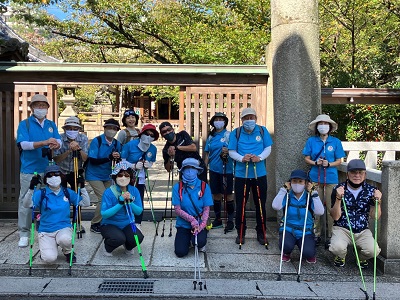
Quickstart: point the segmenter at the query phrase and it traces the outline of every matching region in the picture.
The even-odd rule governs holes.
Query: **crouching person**
[[[302,251],[301,255],[306,258],[307,263],[316,263],[316,253],[313,229],[314,225],[313,214],[319,216],[324,214],[324,208],[317,191],[312,191],[312,183],[308,181],[308,175],[302,170],[294,170],[291,174],[290,179],[279,191],[272,204],[273,209],[278,210],[284,208],[286,215],[283,216],[279,233],[279,245],[283,252],[282,259],[285,263],[291,261],[291,253],[296,245]],[[304,244],[302,248],[303,233],[304,235]],[[282,249],[282,241],[284,235],[283,250]],[[307,199],[310,201],[307,208]],[[305,222],[305,231],[304,229]]]
[[[197,236],[197,244],[199,249],[204,252],[207,239],[207,232],[206,227],[209,216],[210,208],[213,204],[211,191],[207,183],[198,179],[197,174],[203,171],[198,160],[194,158],[188,158],[182,161],[181,173],[182,181],[174,185],[172,193],[172,205],[174,205],[176,216],[177,214],[176,223],[177,232],[175,238],[175,254],[179,257],[183,257],[187,255],[189,251],[190,243],[195,246],[195,236]]]
[[[352,159],[347,166],[347,180],[335,187],[331,195],[332,203],[331,215],[334,221],[331,243],[329,249],[335,256],[334,265],[342,268],[345,264],[345,259],[347,252],[348,245],[352,244],[353,236],[357,248],[360,268],[368,268],[368,259],[374,258],[374,247],[376,242],[369,228],[369,216],[375,217],[375,209],[378,209],[378,220],[381,215],[381,201],[382,193],[374,187],[366,183],[366,167],[364,161],[357,159]],[[344,208],[343,201],[345,202],[349,219],[348,221],[346,215]],[[376,256],[380,253],[381,249],[376,244]],[[378,203],[377,208],[375,205],[376,201]]]
[[[40,224],[38,228],[38,232],[40,256],[43,261],[47,263],[52,263],[57,259],[58,253],[58,246],[60,246],[67,262],[70,262],[71,251],[72,247],[72,226],[70,216],[70,206],[89,206],[90,202],[89,196],[85,188],[80,188],[82,199],[78,199],[78,195],[73,190],[61,186],[64,177],[58,165],[52,165],[45,168],[43,183],[45,184],[45,188],[34,191],[35,187],[40,183],[40,176],[37,175],[32,178],[29,189],[23,200],[24,207],[28,208],[32,207],[38,209],[40,214]],[[76,263],[76,257],[74,252],[72,262]]]
[[[112,252],[121,245],[124,246],[126,254],[133,254],[133,249],[137,246],[134,235],[138,236],[139,245],[144,237],[140,229],[136,227],[134,215],[140,215],[143,210],[140,194],[137,188],[129,184],[134,177],[133,173],[132,164],[126,161],[122,161],[116,165],[112,172],[111,176],[115,184],[105,190],[102,199],[101,210],[102,222],[101,220],[100,232],[104,239],[104,245],[100,246],[105,256],[113,256]]]

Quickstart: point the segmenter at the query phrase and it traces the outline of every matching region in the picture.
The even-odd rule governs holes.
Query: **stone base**
[[[382,257],[384,256],[379,255],[377,258],[377,268],[385,274],[385,275],[400,276],[400,259],[389,259]]]

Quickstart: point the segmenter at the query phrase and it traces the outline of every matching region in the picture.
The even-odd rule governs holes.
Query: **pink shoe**
[[[287,254],[283,253],[282,260],[284,262],[290,262],[291,260],[290,254]]]
[[[317,261],[316,257],[311,257],[313,258],[308,258],[307,257],[306,262],[311,264],[315,264]]]

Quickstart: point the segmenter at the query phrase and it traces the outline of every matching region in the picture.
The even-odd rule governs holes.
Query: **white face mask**
[[[140,143],[139,141],[138,147],[141,151],[145,151],[144,152],[148,150],[152,141],[154,141],[154,138],[151,137],[144,134],[142,134],[140,138]]]
[[[48,112],[48,111],[47,107],[46,109],[40,109],[36,108],[33,113],[36,118],[41,119],[45,118]]]
[[[224,129],[225,122],[223,121],[214,121],[214,127],[218,130],[222,129],[223,127]]]
[[[54,176],[47,178],[47,184],[51,187],[59,187],[61,183],[61,177],[59,176]]]
[[[292,185],[291,183],[291,187],[294,193],[299,194],[297,193],[302,193],[304,191],[305,187],[305,185],[301,184],[297,184],[293,183]]]
[[[317,127],[317,131],[318,130],[320,134],[327,134],[329,131],[329,127],[331,126],[327,125],[318,125]]]
[[[66,129],[66,134],[67,138],[72,139],[70,140],[75,140],[79,133],[79,131],[67,130]]]
[[[111,139],[112,138],[114,138],[117,132],[118,131],[111,129],[107,129],[109,130],[105,130],[105,136]]]
[[[116,183],[120,186],[124,187],[128,185],[130,182],[130,177],[117,177],[116,179]]]

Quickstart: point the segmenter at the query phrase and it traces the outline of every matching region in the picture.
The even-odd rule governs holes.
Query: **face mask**
[[[151,137],[144,134],[142,134],[140,138],[139,145],[138,143],[138,147],[141,151],[145,151],[144,152],[148,150],[151,144],[151,142],[155,139]]]
[[[186,167],[182,172],[182,179],[184,183],[193,183],[197,177],[198,171],[197,169],[193,168],[188,168]]]
[[[48,112],[48,109],[34,109],[34,112],[33,113],[36,118],[41,119],[45,118]]]
[[[256,123],[256,121],[254,120],[247,120],[243,122],[243,126],[245,130],[249,131],[253,131],[255,127]]]
[[[299,194],[297,193],[302,193],[304,191],[305,187],[305,185],[301,184],[297,184],[293,183],[295,184],[291,184],[292,189],[294,193]]]
[[[70,140],[75,140],[79,133],[79,131],[67,130],[66,129],[66,134],[67,138],[72,139]]]
[[[110,130],[105,130],[105,136],[109,138],[114,138],[115,134],[116,136],[117,131],[116,130],[108,129]]]
[[[357,184],[352,182],[353,181],[348,180],[348,181],[352,188],[353,187],[355,189],[357,189],[363,185],[364,183],[364,181],[360,182],[362,183]]]
[[[318,124],[317,129],[320,134],[327,134],[329,131],[329,127],[330,129],[329,125],[319,125]]]
[[[56,187],[60,186],[61,182],[61,177],[59,176],[53,176],[48,178],[47,179],[47,184],[51,187]]]
[[[130,182],[130,177],[117,177],[116,179],[116,183],[120,186],[124,187],[128,185]]]
[[[225,123],[224,121],[223,121],[214,121],[214,127],[218,130],[222,129],[223,127],[224,129]]]
[[[167,134],[163,137],[169,142],[172,142],[175,136],[175,133],[173,132],[171,132]]]

